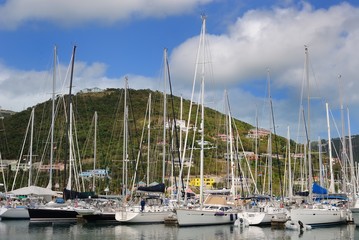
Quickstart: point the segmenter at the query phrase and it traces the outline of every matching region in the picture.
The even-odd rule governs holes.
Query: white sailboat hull
[[[263,225],[270,225],[272,221],[272,219],[285,218],[286,218],[286,214],[284,213],[277,213],[257,212],[249,212],[251,211],[247,212],[238,213],[238,219],[240,219],[241,218],[246,220],[250,226]]]
[[[137,224],[142,223],[140,224],[151,223],[164,223],[165,218],[172,212],[167,209],[166,209],[158,207],[150,208],[152,207],[147,207],[144,211],[140,211],[140,207],[134,207],[136,208],[131,208],[122,210],[120,211],[116,211],[115,215],[115,219],[119,222],[125,224]]]
[[[248,224],[252,226],[256,225],[260,225],[265,218],[266,214],[263,212],[240,212],[242,213],[238,213],[238,219],[245,219],[248,223]]]
[[[346,222],[346,214],[344,210],[338,209],[315,209],[299,208],[297,209],[292,209],[290,213],[290,217],[293,222],[297,222],[300,221],[304,224],[314,226],[332,225],[337,224],[342,224]]]
[[[236,212],[221,212],[209,210],[189,209],[176,209],[178,225],[181,226],[202,226],[213,225],[230,224],[234,224],[234,223],[237,218],[237,216]]]
[[[0,210],[0,217],[2,220],[9,219],[30,219],[28,211],[26,207],[20,206],[22,207],[2,207]]]

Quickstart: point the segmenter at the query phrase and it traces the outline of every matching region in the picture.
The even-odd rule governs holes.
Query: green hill
[[[103,91],[89,92],[80,92],[72,97],[74,122],[73,127],[76,156],[75,161],[81,162],[78,172],[92,169],[94,164],[94,113],[97,112],[98,118],[97,124],[96,155],[96,168],[106,169],[110,171],[111,178],[99,181],[97,188],[102,189],[109,185],[112,193],[119,193],[122,185],[123,170],[124,96],[124,89],[107,89]],[[157,91],[129,89],[127,101],[128,109],[128,176],[133,176],[136,166],[136,159],[140,159],[137,168],[138,181],[147,181],[147,151],[150,155],[150,181],[162,182],[163,150],[163,94]],[[226,123],[225,116],[219,112],[212,109],[206,108],[205,113],[205,141],[209,143],[210,149],[205,151],[205,175],[226,176],[228,164],[224,157],[227,147],[226,142],[220,139],[219,134],[226,134]],[[28,160],[30,140],[30,130],[25,140],[26,130],[31,128],[30,118],[32,107],[4,118],[0,149],[3,159],[18,159],[21,154],[24,165]],[[52,99],[34,106],[33,157],[33,163],[48,165],[50,157],[50,135]],[[54,138],[54,164],[68,162],[69,154],[67,136],[66,112],[68,96],[58,96],[56,100],[56,112]],[[177,127],[177,133],[168,127],[166,143],[166,177],[170,176],[173,158],[178,162],[178,152],[180,135]],[[234,143],[242,151],[255,151],[254,139],[246,137],[248,131],[254,127],[239,120],[235,120],[235,139],[240,136],[241,144]],[[187,157],[192,149],[194,153],[193,166],[191,170],[191,176],[199,176],[198,158],[199,158],[198,142],[195,142],[192,148],[192,142],[200,139],[198,134],[193,138],[195,124],[191,124],[192,129],[189,135],[187,145]],[[172,119],[180,120],[180,98],[167,95],[167,118],[171,119],[169,125],[173,123]],[[151,113],[150,148],[148,152],[147,127],[148,123],[146,119],[147,105],[151,93]],[[45,186],[48,180],[48,173],[44,171],[34,175],[32,182],[36,184]],[[281,137],[273,138],[278,144],[272,143],[274,154],[277,147],[280,151],[279,155],[284,155],[286,140]],[[63,171],[55,170],[53,176],[60,189],[65,185],[66,176]],[[264,154],[267,150],[267,138],[263,137],[259,143],[259,152]],[[187,120],[189,109],[189,100],[183,100],[183,118]],[[278,166],[284,165],[281,159],[280,164],[273,162],[274,176],[278,180]],[[17,186],[24,185],[27,181],[25,177],[17,177]],[[12,182],[14,175],[10,170],[7,174],[7,182]],[[195,104],[191,114],[193,120],[197,111]],[[243,162],[242,164],[243,172],[248,172]],[[182,132],[182,144],[184,140],[185,132]],[[85,185],[91,187],[90,179]],[[175,174],[178,174],[178,168],[175,168]],[[265,162],[260,163],[263,169]],[[278,188],[278,182],[273,187]]]

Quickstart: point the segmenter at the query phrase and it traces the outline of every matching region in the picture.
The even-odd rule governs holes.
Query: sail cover
[[[159,184],[151,186],[145,187],[143,186],[139,186],[137,189],[137,191],[155,192],[159,192],[164,193],[165,191],[165,184],[163,183],[159,183]]]
[[[328,193],[327,189],[323,187],[316,183],[313,183],[312,190],[313,193],[316,194],[328,194]]]
[[[65,200],[72,199],[82,199],[93,198],[97,198],[97,195],[93,192],[80,192],[72,190],[69,190],[65,188],[63,191],[63,196]]]
[[[48,196],[52,196],[56,195],[56,192],[52,191],[51,189],[39,187],[37,186],[27,186],[29,187],[25,187],[14,190],[10,192],[11,194],[18,195],[31,195]]]

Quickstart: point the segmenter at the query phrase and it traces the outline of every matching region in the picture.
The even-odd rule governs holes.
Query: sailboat
[[[272,132],[270,131],[268,139],[268,162],[267,166],[268,170],[268,196],[257,196],[252,197],[252,204],[242,211],[238,213],[238,217],[239,221],[242,219],[249,223],[247,224],[252,226],[259,225],[270,225],[272,222],[272,220],[287,220],[287,210],[283,206],[283,201],[280,205],[273,199],[272,186],[273,177],[272,168]],[[270,113],[270,130],[273,126],[274,135],[276,136],[276,134],[272,101],[270,90],[270,77],[269,70],[267,70],[268,90]],[[279,180],[281,196],[283,196],[282,191],[282,183],[280,178]],[[280,175],[280,167],[278,167],[279,171],[279,177]]]
[[[32,196],[36,198],[27,203],[28,205],[33,204],[36,200],[37,195],[43,197],[46,201],[50,201],[51,199],[56,193],[51,190],[51,188],[40,188],[42,187],[32,185],[31,179],[32,177],[32,170],[30,165],[29,173],[29,177],[28,186],[26,187],[10,191],[10,194],[26,196]],[[28,211],[28,206],[14,204],[10,206],[5,206],[0,209],[0,216],[2,220],[9,219],[29,219],[30,217]],[[55,70],[56,62],[56,45],[54,51],[54,60],[53,81],[55,81],[55,76],[56,68]],[[31,140],[33,134],[34,112],[33,108],[31,115]],[[32,139],[30,145],[30,155],[29,153],[30,158],[29,162],[32,163]],[[50,179],[49,186],[51,181],[52,174],[50,172]],[[54,90],[53,92],[53,103],[54,101]],[[52,158],[52,151],[51,153],[51,160]],[[53,121],[51,125],[53,126]],[[14,182],[16,181],[16,176]],[[12,187],[14,188],[14,183]],[[52,140],[53,143],[53,137]]]
[[[138,162],[139,162],[137,158],[132,188],[134,191],[131,192],[129,203],[125,199],[122,208],[116,209],[115,218],[120,224],[133,224],[164,223],[166,217],[170,214],[171,210],[169,206],[164,204],[165,183],[154,183],[150,184],[149,178],[150,172],[150,132],[151,100],[151,93],[149,96],[146,113],[148,116],[148,121],[145,121],[143,128],[144,130],[146,122],[147,122],[148,133],[147,158],[147,182],[146,186],[139,186],[135,189],[134,183],[136,182]],[[127,107],[125,99],[124,110],[125,113],[124,118],[124,132],[127,133]],[[124,160],[127,160],[127,136],[125,133],[124,140]],[[164,56],[165,66],[168,64],[167,59],[167,49],[165,49]],[[125,87],[125,98],[126,100],[127,80],[126,78]],[[126,181],[127,177],[126,175],[124,181]],[[143,141],[141,137],[141,144]],[[125,185],[127,187],[127,181]]]
[[[119,198],[107,198],[107,195],[102,198],[94,199],[90,202],[84,206],[78,206],[74,208],[74,209],[82,219],[81,220],[85,222],[106,223],[116,223],[115,216],[115,210],[120,204]],[[93,118],[94,126],[94,161],[92,173],[92,190],[95,191],[96,181],[96,176],[95,172],[100,170],[96,170],[96,162],[97,140],[97,112],[96,110]]]
[[[32,208],[28,208],[30,219],[30,221],[34,222],[65,221],[77,221],[77,214],[72,203],[71,199],[77,199],[86,198],[89,196],[81,192],[73,191],[71,186],[72,178],[73,153],[72,148],[73,148],[72,123],[73,114],[71,97],[72,99],[72,81],[73,77],[74,65],[76,46],[74,46],[73,49],[71,65],[71,70],[70,87],[69,98],[68,119],[67,117],[68,125],[68,133],[67,135],[69,143],[69,171],[68,182],[66,187],[63,192],[63,198],[70,201],[64,202],[50,202],[44,205],[38,205]],[[76,200],[75,204],[77,205],[81,203]],[[66,171],[66,164],[65,169]]]
[[[290,218],[292,222],[296,222],[300,221],[304,224],[312,226],[321,226],[326,225],[341,224],[346,223],[347,217],[347,211],[342,208],[330,205],[331,204],[323,204],[319,202],[313,202],[313,190],[316,186],[313,182],[312,173],[311,150],[311,144],[310,137],[309,133],[308,133],[307,137],[308,153],[308,171],[309,189],[308,204],[303,204],[298,207],[293,207],[290,211]],[[308,86],[308,90],[309,88],[308,60],[308,48],[309,47],[305,46],[305,74]],[[327,110],[328,132],[328,138],[330,139],[330,133],[328,113],[328,105],[326,106]],[[332,174],[330,191],[334,189],[334,180]],[[309,114],[309,90],[308,92],[308,116]],[[310,133],[310,129],[308,125],[308,132]],[[331,154],[331,150],[329,150],[329,154]]]
[[[200,48],[198,52],[199,54],[202,49],[203,57],[201,83],[201,120],[199,133],[201,133],[200,156],[200,193],[199,198],[200,206],[191,208],[185,206],[176,208],[177,221],[179,226],[199,226],[210,225],[229,224],[233,224],[237,217],[236,210],[228,202],[231,191],[227,190],[215,190],[208,192],[206,198],[204,199],[204,134],[204,78],[205,52],[202,48],[205,42],[206,16],[202,15],[202,27],[200,37]],[[195,78],[193,83],[195,85]],[[197,63],[198,65],[198,58]]]
[[[13,183],[12,190],[8,192],[6,187],[7,194],[11,194],[14,196],[27,196],[27,198],[19,199],[21,198],[8,199],[8,203],[0,208],[0,217],[2,220],[11,219],[29,219],[29,215],[28,208],[31,205],[36,203],[41,200],[46,201],[50,201],[51,199],[57,193],[49,189],[40,187],[33,184],[32,179],[32,162],[33,152],[32,152],[34,125],[34,115],[35,109],[33,108],[31,112],[30,120],[28,126],[28,131],[31,127],[30,134],[30,143],[28,159],[28,166],[27,164],[29,174],[28,179],[28,185],[22,188],[14,189],[17,178],[18,171],[20,166],[20,162],[22,159],[25,142],[27,137],[27,132],[25,139],[21,152],[19,160],[17,169]]]
[[[18,199],[13,199],[12,201],[9,197],[8,203],[0,208],[0,217],[2,220],[9,219],[29,219],[29,215],[26,204],[22,200]],[[14,191],[15,184],[16,182],[21,160],[23,156],[23,152],[28,132],[30,127],[30,142],[28,159],[29,159],[28,165],[29,169],[28,170],[29,174],[28,179],[28,187],[30,187],[32,183],[31,178],[32,180],[32,146],[34,126],[34,107],[31,112],[30,119],[28,124],[26,133],[25,140],[22,147],[16,173],[13,182],[12,188]],[[22,193],[21,189],[16,192],[12,193],[12,190],[10,193],[15,194],[13,195],[18,196]],[[31,193],[26,195],[32,195]],[[26,203],[29,204],[29,202]]]
[[[163,200],[162,196],[165,190],[165,185],[162,183],[151,186],[144,187],[140,187],[135,191],[138,193],[142,192],[141,196],[135,204],[128,205],[116,211],[115,217],[118,222],[122,224],[145,224],[160,223],[164,223],[165,217],[167,217],[171,211],[170,207],[163,204]]]

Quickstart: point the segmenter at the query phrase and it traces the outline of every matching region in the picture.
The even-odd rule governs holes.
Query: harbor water
[[[250,240],[257,239],[280,239],[284,240],[307,239],[315,240],[348,239],[359,239],[359,228],[352,224],[322,228],[316,228],[306,231],[275,229],[268,227],[258,227],[254,226],[244,227],[239,227],[231,225],[212,226],[204,227],[189,227],[167,226],[163,224],[139,225],[118,225],[79,223],[32,223],[27,220],[18,220],[14,221],[0,221],[0,240],[45,240],[49,239],[54,240],[97,240],[126,239],[136,240],[139,239],[144,240],[148,239],[183,240],[223,240],[246,239]]]

